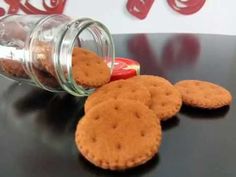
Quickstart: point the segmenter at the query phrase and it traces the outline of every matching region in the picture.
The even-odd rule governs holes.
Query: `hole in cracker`
[[[119,142],[117,145],[116,143],[116,148],[117,150],[121,150],[121,144]]]
[[[119,110],[119,108],[116,104],[114,107],[115,110]]]
[[[155,93],[151,92],[150,93],[151,98],[154,97]]]
[[[103,74],[105,72],[102,70],[98,72],[101,74]]]
[[[103,162],[102,160],[97,160],[97,163],[101,166]]]
[[[95,159],[93,157],[93,154],[92,153],[88,153],[87,156],[88,157],[91,159]]]
[[[100,116],[98,115],[94,117],[94,120],[99,120],[100,118]]]
[[[134,89],[131,90],[132,94],[133,93],[137,91]]]
[[[145,135],[145,131],[141,131],[140,133],[141,137],[144,137]]]
[[[141,155],[138,157],[139,161],[142,161],[142,159],[146,158],[142,155]]]
[[[101,61],[100,60],[95,63],[100,64],[101,64]]]
[[[91,140],[94,144],[96,141],[96,137],[92,137]]]
[[[104,167],[108,167],[109,166],[109,162],[105,161],[103,161],[102,166]]]
[[[86,66],[90,66],[90,63],[86,63]]]
[[[149,109],[154,109],[155,108],[155,104],[150,104],[149,107]]]
[[[147,152],[145,153],[146,157],[148,157],[153,153],[149,152]]]
[[[83,146],[79,146],[79,149],[82,150],[83,150],[84,147]]]
[[[168,90],[165,94],[166,96],[170,96],[171,94],[170,90],[169,92]]]
[[[140,116],[138,112],[135,112],[134,114],[137,119],[140,119]]]
[[[87,150],[86,148],[84,151],[85,154],[88,154],[89,152],[88,148]]]
[[[73,51],[72,54],[73,57],[78,55],[78,52],[77,51]]]
[[[117,88],[122,88],[122,85],[118,85]]]
[[[135,160],[135,163],[138,163],[143,160],[139,157],[138,156]]]
[[[195,83],[196,86],[200,86],[200,83],[199,82],[195,82]]]
[[[177,111],[181,106],[183,104],[179,103],[178,104],[177,103],[175,107],[176,109]]]
[[[152,84],[153,87],[157,87],[158,85],[155,83]]]
[[[87,78],[89,75],[86,71],[84,74]]]
[[[117,128],[117,124],[116,123],[112,125],[112,129],[116,129]]]
[[[135,161],[135,159],[130,159],[129,162],[128,160],[126,165],[129,167],[132,167],[134,165]]]
[[[163,102],[161,104],[162,107],[166,106],[166,104],[167,103]]]

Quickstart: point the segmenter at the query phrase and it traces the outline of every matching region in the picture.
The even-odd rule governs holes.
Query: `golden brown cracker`
[[[111,74],[110,68],[107,65],[103,60],[102,58],[98,56],[93,53],[86,53],[88,54],[79,55],[75,55],[73,58],[73,65],[72,70],[73,76],[76,82],[81,85],[89,87],[98,87],[105,84],[105,83],[109,82]]]
[[[136,76],[129,79],[131,80],[135,80],[133,81],[139,82],[146,86],[150,87],[151,86],[156,87],[160,86],[164,84],[172,84],[169,81],[164,78],[159,76],[149,75],[139,75],[141,76]]]
[[[137,166],[142,164],[149,160],[158,152],[161,141],[161,132],[160,121],[156,119],[156,117],[153,111],[143,104],[139,102],[131,100],[115,100],[113,99],[97,105],[86,114],[78,123],[75,135],[75,141],[78,149],[85,158],[96,166],[106,169],[117,170],[125,169]]]
[[[148,90],[142,85],[133,81],[127,80],[117,80],[104,85],[95,91],[94,93],[89,96],[85,103],[85,111],[86,113],[94,106],[100,103],[109,99],[129,99],[139,101],[144,104],[148,105],[150,102],[150,94]]]
[[[183,103],[190,106],[195,107],[209,109],[216,109],[230,104],[232,100],[232,97],[229,91],[222,87],[213,83],[208,82],[204,81],[194,80],[185,80],[175,83],[175,87],[179,90],[182,95]]]
[[[140,75],[142,76],[137,76],[130,79],[131,80],[135,81],[144,85],[149,91],[151,95],[151,101],[149,107],[151,109],[155,112],[157,117],[162,120],[166,120],[174,116],[179,112],[182,105],[182,101],[181,96],[179,92],[170,82],[163,78],[158,76],[144,75]]]
[[[77,47],[75,47],[72,52],[72,69],[73,77],[76,83],[86,87],[98,87],[108,82],[109,82],[111,74],[110,68],[107,65],[102,58],[95,53],[89,50]],[[50,54],[50,48],[45,44],[41,44],[36,47],[34,52],[38,59],[37,67],[42,68],[56,78],[56,75],[55,70],[53,64],[52,57]]]
[[[28,76],[23,67],[21,63],[18,61],[7,59],[0,59],[0,65],[2,69],[3,72],[7,74],[12,76],[24,78],[28,78]]]
[[[89,56],[98,57],[96,53],[87,49],[78,47],[74,47],[73,50],[72,55],[73,61],[72,59],[72,63],[74,66],[77,62],[79,57],[84,57]]]

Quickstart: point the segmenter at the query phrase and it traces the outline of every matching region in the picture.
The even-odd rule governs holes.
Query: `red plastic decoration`
[[[202,8],[206,1],[207,0],[189,0],[185,1],[183,0],[167,0],[168,3],[171,8],[177,12],[184,15],[189,15],[193,14],[197,12]]]
[[[176,0],[176,2],[180,3],[187,6],[194,6],[200,3],[198,2],[201,2],[201,0],[186,0],[188,1],[184,0]]]
[[[21,2],[18,0],[5,0],[6,3],[9,4],[9,8],[7,13],[10,14],[14,14],[18,12],[20,5]]]
[[[5,9],[1,8],[0,9],[0,16],[4,16],[6,12],[5,13]]]
[[[6,14],[6,13],[11,14],[15,14],[20,10],[21,10],[27,14],[60,14],[63,12],[66,2],[66,0],[50,0],[50,3],[46,3],[46,0],[42,0],[42,3],[44,10],[39,9],[33,5],[31,4],[30,0],[27,0],[23,2],[20,0],[4,0],[9,6],[9,8],[7,12],[2,8],[0,8],[0,16],[2,16]]]
[[[129,12],[129,13],[138,18],[142,20],[143,19],[145,19],[149,12],[153,4],[154,0],[128,0],[126,7]]]

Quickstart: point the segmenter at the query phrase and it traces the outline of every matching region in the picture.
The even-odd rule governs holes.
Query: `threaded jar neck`
[[[94,52],[105,60],[112,72],[115,55],[113,40],[109,31],[104,25],[99,22],[93,20],[88,18],[84,18],[82,19],[75,20],[65,26],[65,30],[62,35],[60,39],[56,43],[58,44],[56,50],[54,60],[53,60],[58,81],[63,88],[63,89],[72,94],[78,96],[85,96],[90,94],[95,88],[87,88],[82,86],[75,81],[73,76],[72,69],[72,54],[74,47],[78,47],[85,48]]]
[[[95,89],[91,87],[86,87],[75,81],[72,71],[72,52],[75,47],[84,48],[94,52],[103,59],[112,72],[112,70],[115,54],[113,41],[111,35],[106,27],[101,23],[88,18],[85,18],[76,20],[72,20],[68,17],[64,15],[51,15],[49,16],[44,16],[39,20],[37,22],[31,30],[30,35],[28,35],[25,44],[25,48],[24,67],[31,78],[36,85],[46,90],[54,92],[65,91],[76,96],[85,96],[90,94]],[[40,69],[43,68],[46,72],[46,73]]]

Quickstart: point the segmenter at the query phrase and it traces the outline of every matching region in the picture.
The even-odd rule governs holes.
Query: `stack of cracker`
[[[230,104],[232,100],[230,92],[218,85],[203,81],[187,80],[178,82],[174,86],[167,80],[161,77],[145,75],[136,76],[126,80],[119,80],[108,83],[99,88],[92,94],[88,98],[85,104],[85,115],[78,123],[75,135],[75,141],[78,149],[84,157],[94,165],[104,169],[119,170],[131,168],[143,164],[152,158],[159,150],[162,138],[161,121],[165,121],[175,116],[181,110],[182,103],[195,107],[207,109],[216,109]]]

